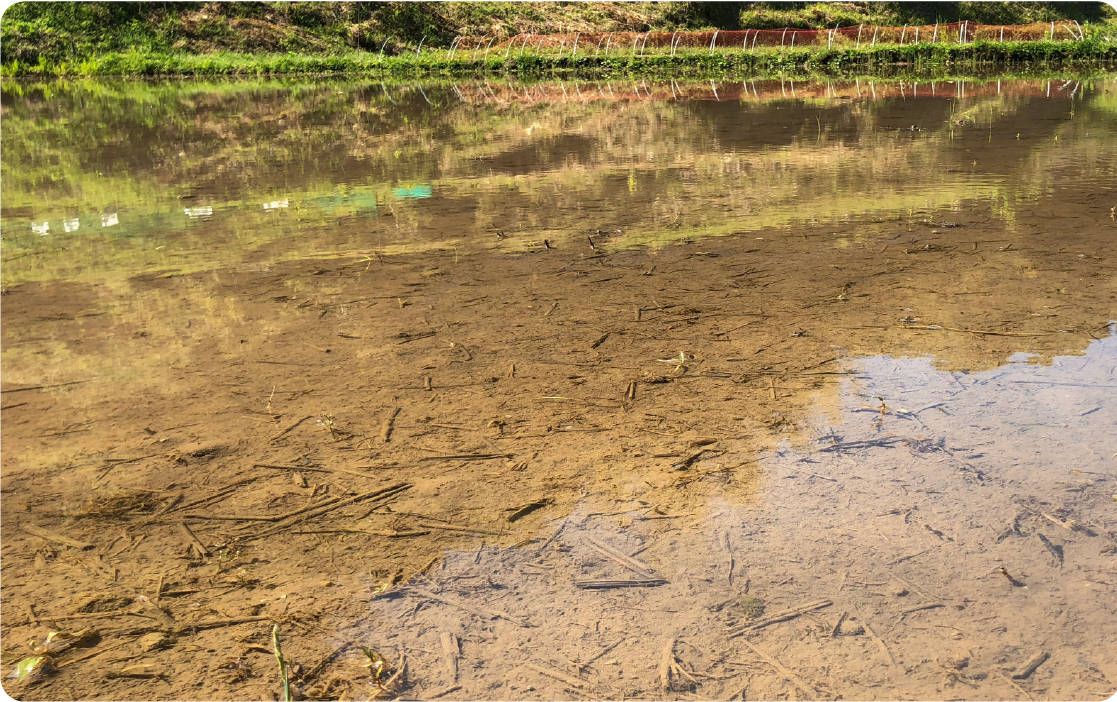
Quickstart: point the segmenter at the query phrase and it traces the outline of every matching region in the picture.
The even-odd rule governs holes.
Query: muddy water
[[[579,699],[1103,699],[1113,694],[1117,536],[1115,243],[1117,87],[1111,77],[1051,80],[662,83],[92,83],[4,86],[3,224],[2,606],[5,675],[52,631],[96,631],[71,648],[47,643],[54,669],[3,686],[20,699],[256,699],[282,696],[270,630],[277,623],[296,698]]]

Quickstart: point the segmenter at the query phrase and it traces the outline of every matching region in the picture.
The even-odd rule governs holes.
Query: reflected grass
[[[3,283],[126,277],[140,272],[174,274],[297,258],[418,252],[445,247],[527,250],[543,241],[575,241],[600,228],[625,232],[609,246],[657,246],[684,239],[823,222],[867,221],[949,211],[969,201],[1012,227],[1016,203],[1051,190],[1070,168],[1086,165],[1084,176],[1112,171],[1117,156],[1111,116],[1115,90],[1105,78],[1077,82],[1075,99],[1057,103],[1006,92],[920,103],[926,125],[915,132],[896,131],[896,111],[906,109],[899,82],[877,81],[878,101],[810,97],[739,100],[720,106],[704,101],[465,101],[460,94],[498,94],[494,83],[418,85],[369,81],[310,84],[282,80],[168,83],[69,81],[4,87],[5,128],[18,137],[4,153]],[[495,245],[484,234],[501,228],[513,236]],[[119,226],[101,227],[100,215],[119,212]],[[52,222],[48,237],[34,233],[31,223]],[[186,211],[211,206],[212,216],[192,219]],[[699,95],[709,85],[680,83],[678,88]],[[80,231],[64,233],[61,222],[77,217]],[[277,200],[290,205],[276,212],[262,207]],[[1034,112],[1058,108],[1058,112],[1036,121]],[[994,85],[970,81],[971,94]],[[1011,138],[1016,129],[1027,130],[1023,141]],[[550,83],[539,92],[559,94]]]

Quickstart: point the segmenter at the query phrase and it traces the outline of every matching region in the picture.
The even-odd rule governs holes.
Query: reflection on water
[[[576,698],[813,699],[1104,699],[1117,687],[1111,654],[1117,541],[1113,387],[1117,385],[1114,82],[1100,78],[1077,81],[632,83],[464,83],[405,86],[342,82],[4,84],[2,557],[4,673],[54,631],[96,630],[94,649],[53,650],[54,671],[8,689],[21,699],[278,698],[271,628],[278,625],[297,698],[543,699]]]
[[[456,551],[423,584],[372,602],[372,622],[353,629],[410,652],[425,669],[441,669],[440,631],[455,634],[472,669],[458,681],[496,699],[617,698],[697,695],[707,699],[733,699],[747,687],[747,699],[903,699],[1018,699],[1023,685],[1039,696],[1102,700],[1115,689],[1109,642],[1117,631],[1110,609],[1117,578],[1112,512],[1117,441],[1110,430],[1117,418],[1117,336],[1111,334],[1074,358],[1058,357],[1049,367],[1021,363],[974,374],[937,372],[926,359],[867,358],[848,362],[859,374],[843,382],[839,398],[820,397],[811,442],[802,446],[782,445],[762,457],[763,487],[753,503],[715,492],[697,505],[618,504],[589,496],[574,511],[557,515],[539,536],[544,546]],[[1051,657],[1016,684],[1009,677],[1039,650]],[[661,671],[669,649],[686,672],[665,677]],[[448,686],[455,680],[435,675],[430,687]],[[585,590],[588,577],[600,589]]]
[[[587,232],[622,230],[611,248],[799,224],[859,224],[898,218],[910,223],[949,221],[963,202],[980,210],[981,216],[1013,225],[1019,204],[1063,188],[1098,188],[1114,179],[1113,125],[1117,88],[1110,77],[1082,81],[992,80],[982,82],[762,81],[711,83],[494,84],[490,82],[400,87],[366,83],[295,84],[278,82],[6,85],[2,95],[9,138],[3,177],[5,280],[85,277],[150,268],[185,271],[229,265],[267,247],[269,258],[403,252],[438,246],[476,247],[465,231],[498,230],[517,235],[501,244],[512,251],[546,240],[581,239]],[[100,217],[114,232],[71,232],[61,224],[74,218]],[[68,255],[69,233],[79,237],[87,249],[79,261]],[[262,218],[279,207],[285,216]]]

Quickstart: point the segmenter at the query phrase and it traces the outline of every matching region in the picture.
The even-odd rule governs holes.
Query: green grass
[[[344,55],[357,50],[378,51],[382,45],[388,55],[406,54],[422,41],[427,48],[445,48],[461,35],[506,37],[529,33],[655,31],[762,28],[830,29],[836,26],[926,24],[967,20],[980,23],[1011,24],[1067,19],[1092,27],[1105,26],[1113,34],[1117,13],[1101,2],[468,2],[51,2],[31,1],[9,6],[0,19],[0,64],[80,66],[83,62],[121,53],[206,55],[227,52],[252,55],[293,53],[320,56]]]
[[[382,57],[375,53],[354,51],[331,55],[303,54],[245,54],[225,52],[207,54],[126,52],[112,52],[76,63],[42,61],[32,64],[13,61],[0,69],[3,76],[253,76],[295,74],[357,74],[383,76],[457,76],[504,73],[525,77],[572,74],[579,75],[624,74],[650,76],[670,74],[710,76],[786,72],[791,71],[840,75],[856,72],[889,70],[898,65],[919,71],[938,71],[960,66],[1066,66],[1109,65],[1117,62],[1117,42],[1095,37],[1079,42],[1027,42],[1003,43],[977,42],[965,45],[924,44],[831,49],[811,47],[785,51],[766,49],[748,52],[723,50],[637,56],[563,56],[527,54],[506,59],[497,52],[475,59],[464,52],[447,61],[445,51]]]

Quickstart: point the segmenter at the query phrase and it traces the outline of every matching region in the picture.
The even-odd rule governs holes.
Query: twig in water
[[[375,500],[381,503],[412,487],[410,483],[397,483],[388,487],[363,493],[344,500],[336,501],[332,498],[324,503],[320,503],[284,516],[283,519],[293,518],[285,524],[281,522],[269,529],[244,537],[247,540],[255,540],[288,528],[307,520],[348,505],[367,500]]]
[[[1049,654],[1044,651],[1039,651],[1030,658],[1013,673],[1011,677],[1016,680],[1025,679],[1029,677],[1039,666],[1049,658]]]
[[[190,547],[196,557],[201,558],[211,555],[202,543],[188,526],[183,522],[178,522],[179,531],[184,543]]]
[[[911,554],[903,556],[892,561],[886,564],[890,566],[914,558],[934,549],[928,548],[921,551]]]
[[[456,684],[458,677],[459,643],[457,637],[453,634],[449,632],[441,632],[440,637],[441,646],[443,651],[447,677],[451,684]]]
[[[118,643],[103,649],[97,650],[83,656],[77,658],[71,659],[57,665],[56,668],[62,668],[75,663],[80,662],[123,646],[133,643],[135,639],[129,639],[129,640]]]
[[[563,522],[555,532],[551,536],[546,542],[544,542],[536,552],[537,554],[540,553],[548,547],[562,532],[567,524],[567,519],[564,519]]]
[[[837,479],[813,473],[796,468],[792,467],[791,470],[811,476],[819,478],[833,482],[837,482]]]
[[[524,505],[518,508],[511,514],[507,516],[507,521],[513,522],[551,503],[551,499],[540,499]]]
[[[298,420],[268,439],[270,441],[274,441],[284,436],[307,420],[312,419],[314,415],[308,415]]]
[[[727,576],[728,584],[732,587],[733,572],[735,565],[735,560],[728,533],[723,533],[723,545],[728,557],[728,572]]]
[[[420,461],[446,460],[485,460],[504,459],[511,458],[512,454],[460,454],[456,455],[447,455],[424,457],[417,459]]]
[[[920,611],[944,607],[945,605],[941,603],[932,603],[902,611],[899,619],[902,620],[908,615]]]
[[[296,677],[299,682],[306,683],[318,677],[334,659],[352,645],[351,642],[345,642],[318,662],[306,672]]]
[[[1022,694],[1030,702],[1034,702],[1033,698],[1021,687],[1016,683],[1008,678],[998,671],[994,672],[1003,680],[1009,684]]]
[[[742,639],[742,642],[758,656],[774,667],[785,677],[792,682],[804,692],[808,695],[810,699],[819,699],[820,697],[818,692],[808,684],[791,671],[785,667],[777,660],[760,649],[746,639]]]
[[[1064,521],[1044,512],[1039,512],[1039,514],[1053,523],[1065,529],[1072,531],[1078,531],[1082,529],[1075,520],[1070,520]]]
[[[4,390],[0,390],[0,394],[14,393],[19,392],[38,390],[74,385],[89,382],[94,379],[90,379],[88,380],[74,381],[63,383],[48,385],[44,385],[19,388]]]
[[[896,662],[893,656],[883,640],[879,637],[871,627],[868,622],[861,617],[863,626],[865,630],[876,643],[881,650],[886,656],[893,667],[896,667]]]
[[[389,443],[394,426],[395,419],[400,412],[402,408],[396,407],[391,410],[386,418],[382,422],[380,439],[384,443]]]
[[[428,529],[436,529],[488,535],[500,536],[502,532],[445,524],[424,523],[420,522],[418,526]]]
[[[451,606],[480,616],[484,619],[490,619],[500,618],[526,628],[530,628],[530,624],[515,618],[507,613],[496,610],[483,610],[471,606],[430,592],[426,590],[415,587],[409,587],[410,591],[425,598]]]
[[[583,663],[575,662],[571,664],[580,672],[584,671],[589,665],[598,660],[628,639],[625,637],[610,645],[588,660]]]
[[[641,578],[626,580],[575,580],[574,585],[581,589],[604,589],[630,587],[654,587],[667,584],[665,579],[657,577]]]
[[[43,529],[33,524],[27,523],[21,525],[21,529],[26,532],[46,540],[85,550],[93,548],[93,544],[81,541]]]
[[[577,677],[568,675],[559,671],[532,663],[529,663],[525,665],[530,669],[564,683],[577,689],[583,689],[589,685],[589,682]]]
[[[805,613],[830,606],[832,602],[829,598],[816,601],[810,602],[797,606],[776,614],[746,625],[738,629],[730,631],[728,637],[734,637],[749,631],[760,629],[770,625],[797,617]]]
[[[1064,564],[1064,559],[1063,548],[1054,544],[1046,537],[1041,533],[1037,532],[1037,535],[1045,547],[1057,560],[1060,567]]]
[[[619,564],[645,578],[650,575],[655,577],[656,571],[646,564],[636,559],[626,555],[607,545],[592,538],[587,536],[585,539],[589,545],[603,555],[613,560]]]

